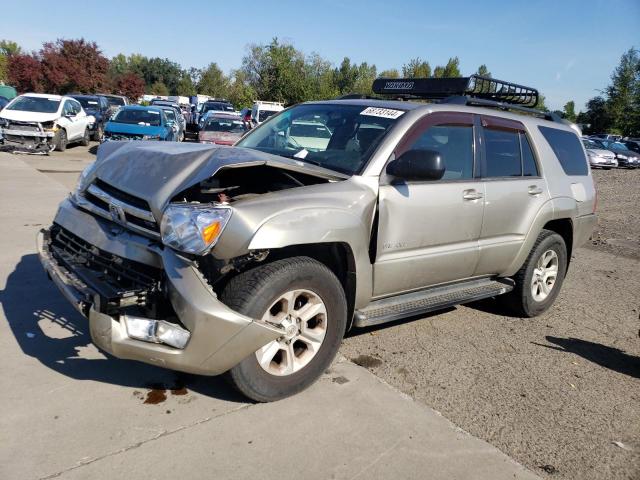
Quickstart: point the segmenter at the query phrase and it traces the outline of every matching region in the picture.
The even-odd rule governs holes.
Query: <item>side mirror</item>
[[[445,172],[445,164],[440,153],[432,150],[414,149],[405,152],[398,158],[387,165],[386,172],[389,175],[399,179],[412,180],[437,180],[441,179]]]

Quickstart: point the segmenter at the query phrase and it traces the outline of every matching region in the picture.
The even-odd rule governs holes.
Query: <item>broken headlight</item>
[[[193,254],[202,254],[214,246],[231,216],[231,207],[215,207],[208,205],[169,205],[165,211],[161,223],[161,230],[162,240],[165,245],[180,251]]]

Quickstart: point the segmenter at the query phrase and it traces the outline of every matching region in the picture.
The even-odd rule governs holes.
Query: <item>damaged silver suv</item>
[[[227,373],[239,390],[255,401],[273,401],[298,392],[313,383],[331,363],[348,328],[375,325],[497,295],[519,316],[532,317],[549,309],[559,293],[574,248],[587,241],[595,221],[595,189],[579,134],[553,115],[527,108],[538,101],[535,89],[479,77],[456,79],[377,79],[373,90],[380,94],[440,101],[435,103],[353,98],[307,103],[288,108],[245,136],[235,147],[147,142],[108,142],[100,147],[96,161],[84,171],[74,192],[62,202],[51,227],[39,233],[38,248],[42,264],[59,289],[87,319],[94,344],[117,357],[137,360],[176,370],[207,375]]]

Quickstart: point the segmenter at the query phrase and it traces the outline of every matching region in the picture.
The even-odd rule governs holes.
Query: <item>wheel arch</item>
[[[543,226],[543,229],[553,231],[562,237],[565,243],[567,251],[567,272],[570,264],[573,247],[573,221],[569,218],[562,218],[549,221]]]

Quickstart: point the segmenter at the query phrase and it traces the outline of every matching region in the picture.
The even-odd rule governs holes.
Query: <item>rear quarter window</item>
[[[551,147],[559,161],[565,173],[572,176],[581,175],[588,175],[588,170],[587,161],[579,139],[576,134],[570,132],[549,127],[539,126],[538,128]]]

